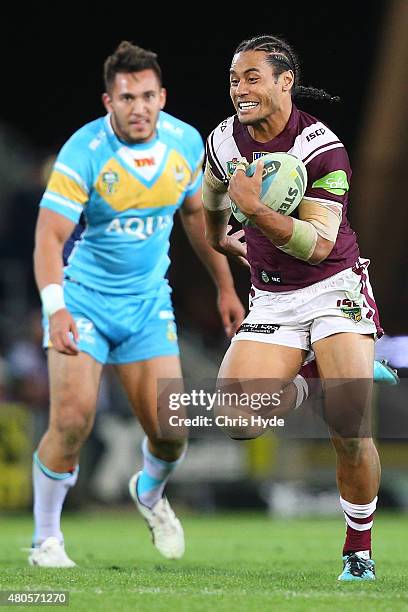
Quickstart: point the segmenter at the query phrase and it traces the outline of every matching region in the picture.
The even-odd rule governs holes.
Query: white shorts
[[[251,287],[250,312],[231,341],[248,340],[281,345],[310,351],[313,343],[336,333],[347,332],[362,334],[372,334],[376,337],[382,335],[377,309],[369,281],[367,271],[369,260],[359,259],[355,266],[305,288],[284,292],[270,292]]]

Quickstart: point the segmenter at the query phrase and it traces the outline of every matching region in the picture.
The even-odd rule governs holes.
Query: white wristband
[[[57,311],[66,307],[64,299],[63,288],[60,284],[53,283],[48,285],[41,290],[40,294],[43,307],[44,314],[49,317],[53,315]]]

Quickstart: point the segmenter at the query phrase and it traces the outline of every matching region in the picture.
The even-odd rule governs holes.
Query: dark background
[[[345,144],[353,163],[374,69],[381,50],[379,43],[388,6],[386,1],[377,0],[369,3],[344,2],[340,5],[322,2],[296,3],[249,3],[241,8],[229,3],[216,6],[206,5],[143,8],[133,5],[120,3],[97,9],[85,6],[30,6],[8,22],[2,41],[3,66],[2,71],[3,92],[0,116],[0,124],[8,126],[38,160],[55,153],[75,130],[104,113],[100,97],[103,91],[102,68],[104,61],[122,39],[126,39],[157,52],[168,92],[167,111],[196,126],[204,138],[220,121],[234,112],[228,93],[228,71],[234,49],[243,39],[269,32],[286,38],[296,50],[301,63],[303,84],[318,87],[341,97],[341,103],[299,101],[300,107],[328,123]],[[215,309],[208,307],[208,298],[216,295],[212,286],[195,256],[184,257],[188,246],[176,221],[172,245],[173,266],[170,274],[174,300],[180,323],[205,328],[215,342],[220,341],[222,331]],[[26,207],[31,206],[23,232],[19,217],[6,233],[13,250],[25,250],[28,269],[31,265],[32,237],[36,211],[26,200]],[[249,279],[247,273],[233,268],[240,296],[246,301]],[[353,200],[349,216],[353,222]],[[20,232],[12,229],[20,224]]]
[[[52,149],[60,146],[73,131],[104,112],[100,100],[103,89],[102,74],[103,62],[121,40],[127,39],[158,53],[168,91],[168,102],[166,110],[193,124],[205,135],[226,116],[234,113],[228,95],[228,70],[233,52],[240,41],[257,34],[269,33],[283,36],[293,45],[301,60],[304,84],[325,88],[331,93],[341,95],[342,103],[333,106],[323,103],[307,103],[308,108],[330,123],[349,148],[354,145],[377,50],[377,38],[380,33],[387,1],[376,0],[368,3],[344,2],[340,4],[323,2],[295,3],[261,3],[255,7],[253,2],[248,10],[236,9],[233,4],[218,5],[218,11],[210,5],[191,5],[189,19],[177,4],[171,12],[158,7],[149,11],[122,4],[105,8],[93,17],[73,6],[58,9],[59,17],[55,18],[56,6],[53,11],[41,5],[31,14],[24,11],[24,24],[17,17],[4,34],[9,37],[3,52],[2,78],[4,89],[1,118],[23,132],[35,146]]]

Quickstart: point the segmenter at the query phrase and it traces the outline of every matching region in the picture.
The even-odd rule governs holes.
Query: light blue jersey
[[[161,293],[166,282],[164,278],[170,262],[168,252],[174,214],[186,196],[194,194],[200,188],[202,177],[203,145],[201,137],[195,128],[162,111],[159,117],[156,139],[148,143],[129,145],[119,140],[112,129],[109,114],[84,126],[71,137],[60,151],[40,206],[48,208],[77,223],[83,212],[86,228],[81,240],[76,243],[65,268],[65,275],[80,284],[104,293],[153,297]]]

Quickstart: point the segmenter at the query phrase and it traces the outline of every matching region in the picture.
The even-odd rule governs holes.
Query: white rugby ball
[[[262,156],[264,164],[260,197],[261,201],[267,206],[280,214],[289,215],[295,210],[300,203],[304,195],[307,184],[307,171],[305,166],[301,160],[290,154],[281,152],[275,153],[268,153]],[[249,219],[242,213],[235,203],[231,201],[231,209],[234,216],[240,223],[247,224]],[[247,176],[252,176],[255,171],[258,160],[255,160],[247,167],[246,172]]]

